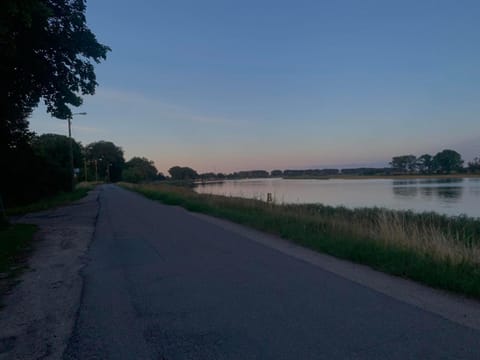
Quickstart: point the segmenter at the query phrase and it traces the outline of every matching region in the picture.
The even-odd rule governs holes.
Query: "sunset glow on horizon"
[[[109,0],[99,2],[87,1],[87,19],[98,40],[113,48],[106,61],[96,67],[98,88],[95,96],[85,97],[84,105],[75,110],[89,113],[73,119],[73,136],[84,144],[100,140],[112,141],[123,148],[127,160],[133,156],[143,156],[155,161],[157,168],[165,174],[172,165],[190,166],[200,172],[229,172],[241,170],[367,166],[386,166],[394,155],[434,153],[446,148],[456,149],[467,162],[480,154],[480,50],[477,45],[480,33],[480,2],[427,1],[261,1],[142,1],[135,3]],[[66,122],[52,118],[40,106],[31,117],[31,129],[36,132],[66,134]]]

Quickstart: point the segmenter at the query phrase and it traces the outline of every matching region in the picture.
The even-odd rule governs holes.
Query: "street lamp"
[[[96,174],[96,181],[98,181],[98,161],[102,162],[101,163],[102,168],[103,170],[103,163],[104,159],[103,156],[99,156],[101,157],[97,159],[99,160],[95,160]]]
[[[112,163],[108,163],[106,170],[107,170],[107,182],[111,182],[111,166],[113,165]]]
[[[74,188],[74,173],[73,154],[73,147],[71,133],[71,121],[74,115],[87,115],[87,113],[85,112],[79,112],[77,113],[72,113],[68,118],[68,126],[69,146],[70,167],[71,185],[71,189],[73,192]]]

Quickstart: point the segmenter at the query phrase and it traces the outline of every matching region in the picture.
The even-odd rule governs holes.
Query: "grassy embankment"
[[[123,186],[166,204],[181,206],[191,211],[204,213],[223,218],[283,237],[303,246],[341,258],[368,265],[383,272],[415,280],[431,286],[463,294],[480,299],[480,220],[464,217],[451,218],[433,213],[415,214],[411,212],[392,211],[377,208],[351,209],[318,205],[284,205],[268,204],[262,201],[212,195],[198,194],[191,189],[164,185],[139,185],[123,184]]]

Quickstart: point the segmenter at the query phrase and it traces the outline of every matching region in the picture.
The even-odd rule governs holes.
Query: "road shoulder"
[[[462,296],[431,288],[413,281],[389,275],[375,270],[367,266],[343,260],[305,248],[282,238],[222,219],[203,214],[189,212],[182,208],[185,211],[196,217],[204,220],[257,242],[298,259],[319,267],[325,270],[403,302],[417,307],[440,316],[461,325],[480,330],[480,302]]]
[[[39,230],[34,238],[33,244],[34,250],[28,262],[28,268],[22,275],[19,283],[3,300],[5,306],[0,312],[0,359],[38,359],[42,358],[61,359],[74,325],[81,298],[82,286],[82,278],[80,272],[87,260],[86,253],[93,236],[99,208],[98,198],[99,192],[98,188],[93,190],[84,198],[70,205],[51,210],[30,214],[17,218],[15,222],[34,224],[38,226]]]

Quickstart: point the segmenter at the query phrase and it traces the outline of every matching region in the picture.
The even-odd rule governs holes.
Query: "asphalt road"
[[[89,250],[90,261],[83,272],[84,282],[82,298],[77,321],[65,355],[66,359],[374,359],[480,359],[480,331],[466,327],[414,306],[399,301],[247,238],[190,214],[183,209],[162,205],[111,185],[103,187],[100,196],[100,210],[93,242]]]

